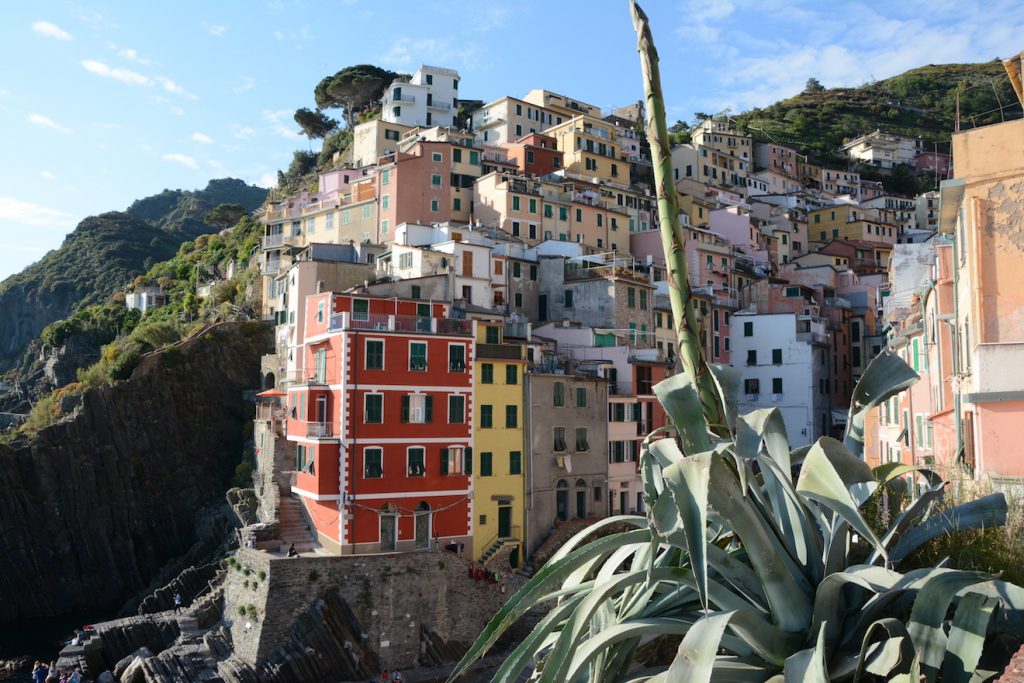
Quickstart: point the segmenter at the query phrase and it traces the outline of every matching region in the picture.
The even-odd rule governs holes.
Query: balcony
[[[476,346],[476,358],[519,360],[522,358],[522,346],[514,344],[498,344],[478,343]]]
[[[333,439],[338,438],[339,434],[337,423],[329,422],[305,422],[305,434],[307,438],[326,439]]]
[[[444,111],[451,111],[451,104],[441,102],[431,101],[433,102],[428,102],[427,107]]]
[[[406,332],[430,334],[469,335],[472,331],[472,321],[413,316],[401,316],[382,314],[367,314],[356,319],[348,312],[331,315],[328,327],[329,331],[351,330],[365,330],[393,332]]]
[[[284,246],[287,237],[282,233],[280,234],[268,235],[264,236],[262,246],[264,250],[276,248]]]
[[[531,332],[531,324],[528,322],[521,322],[517,323],[506,323],[504,329],[504,337],[521,338],[528,339]]]
[[[392,94],[388,101],[398,103],[415,103],[416,100],[414,96],[403,94]]]
[[[808,342],[814,344],[828,344],[828,335],[823,333],[815,332],[798,332],[795,339],[799,342]]]

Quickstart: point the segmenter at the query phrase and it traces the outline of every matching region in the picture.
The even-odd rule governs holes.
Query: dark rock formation
[[[197,542],[201,511],[221,501],[250,429],[250,405],[242,400],[242,392],[257,382],[260,355],[270,342],[269,330],[255,323],[226,323],[167,351],[145,356],[130,380],[87,392],[73,419],[46,428],[30,440],[0,447],[0,623],[77,611],[112,612],[155,581],[168,562],[185,554]],[[117,659],[137,649],[141,644],[124,651]]]

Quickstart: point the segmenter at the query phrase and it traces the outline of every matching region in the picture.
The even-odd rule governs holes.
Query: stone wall
[[[278,521],[278,510],[282,487],[286,489],[290,486],[290,471],[294,466],[294,446],[283,436],[279,421],[256,419],[254,423],[255,462],[254,475],[254,487],[259,503],[257,510],[257,516],[260,522],[269,523]]]
[[[350,609],[363,630],[366,649],[378,655],[385,667],[412,668],[421,663],[421,643],[426,632],[444,641],[451,651],[461,652],[473,642],[489,619],[500,609],[511,592],[501,593],[500,588],[468,579],[468,563],[445,551],[365,556],[279,558],[260,551],[242,550],[235,557],[250,573],[231,569],[226,582],[224,617],[230,628],[236,657],[257,667],[287,643],[296,622],[316,603],[335,593]],[[255,609],[255,618],[239,611],[251,603]],[[266,574],[266,580],[258,580],[261,571]]]

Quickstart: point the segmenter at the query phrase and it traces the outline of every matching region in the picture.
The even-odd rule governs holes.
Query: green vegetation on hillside
[[[810,84],[802,93],[764,108],[758,108],[732,117],[737,127],[750,133],[759,141],[771,141],[794,146],[819,163],[846,164],[839,150],[844,141],[878,129],[938,143],[938,151],[949,153],[948,141],[954,128],[957,89],[961,89],[960,103],[962,128],[1001,122],[1000,105],[1006,118],[1020,118],[1021,109],[1001,63],[996,61],[978,64],[931,65],[911,70],[897,76],[856,88],[821,89]]]

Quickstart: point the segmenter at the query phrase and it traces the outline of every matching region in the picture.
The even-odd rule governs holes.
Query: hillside
[[[250,211],[261,205],[267,191],[235,179],[212,180],[205,189],[196,191],[166,190],[158,195],[137,201],[125,212],[111,212],[84,219],[59,247],[22,271],[0,282],[0,370],[10,368],[22,354],[28,344],[49,323],[66,317],[80,307],[103,302],[134,276],[145,273],[153,264],[173,257],[182,242],[220,229],[202,222],[202,217],[221,203],[238,203]]]
[[[938,151],[949,153],[948,141],[954,128],[957,88],[963,83],[961,102],[961,127],[966,128],[1000,122],[1000,103],[1004,105],[1003,115],[1009,118],[1021,117],[1021,109],[1001,62],[995,61],[978,64],[930,65],[911,70],[894,77],[855,88],[812,89],[764,108],[757,108],[732,117],[737,127],[750,133],[759,141],[772,141],[795,146],[818,162],[846,164],[838,150],[846,139],[879,129],[938,143]]]

